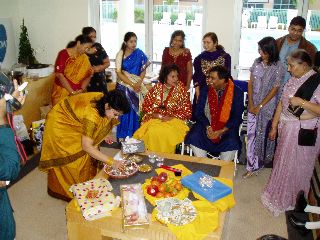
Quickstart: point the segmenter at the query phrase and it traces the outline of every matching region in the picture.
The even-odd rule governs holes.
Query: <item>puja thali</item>
[[[139,168],[137,164],[134,162],[129,161],[125,161],[123,164],[123,168],[119,169],[115,169],[111,166],[109,165],[105,165],[104,168],[105,173],[109,175],[109,177],[118,179],[127,178],[133,175],[138,172]]]
[[[164,223],[167,224],[172,224],[178,226],[186,225],[187,224],[193,221],[197,216],[197,211],[195,207],[193,205],[191,200],[187,198],[183,200],[182,200],[175,198],[167,198],[160,200],[156,201],[157,207],[156,205],[157,212],[158,210],[157,216],[156,216],[159,221]]]

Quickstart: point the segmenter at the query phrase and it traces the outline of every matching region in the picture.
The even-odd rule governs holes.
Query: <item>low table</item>
[[[150,221],[149,227],[142,229],[128,229],[123,232],[122,225],[122,209],[118,208],[112,211],[112,216],[103,218],[93,221],[86,221],[83,217],[80,211],[77,210],[75,199],[73,199],[66,207],[67,228],[68,234],[68,240],[75,240],[86,239],[95,240],[110,239],[139,240],[145,239],[156,240],[172,240],[176,239],[175,235],[164,225],[158,222],[154,222]],[[234,166],[232,162],[227,162],[219,160],[215,160],[206,158],[200,158],[183,155],[157,153],[157,155],[169,159],[179,160],[183,165],[183,162],[192,162],[198,164],[207,164],[219,166],[221,167],[219,177],[233,179]],[[222,232],[226,215],[226,213],[220,213],[220,227],[215,231],[208,235],[205,239],[212,240],[216,240],[221,239]],[[96,178],[109,178],[102,170],[97,174]],[[105,151],[102,147],[100,151]]]

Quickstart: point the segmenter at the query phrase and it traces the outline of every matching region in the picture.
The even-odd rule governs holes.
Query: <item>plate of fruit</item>
[[[185,188],[184,188],[179,179],[173,177],[169,177],[166,172],[160,172],[159,175],[154,176],[150,179],[147,179],[143,186],[143,189],[146,197],[149,201],[151,204],[155,205],[155,201],[162,198],[176,197],[180,199],[183,199],[188,196],[189,190]]]
[[[133,175],[138,172],[139,168],[137,164],[134,162],[129,161],[125,161],[123,164],[123,167],[119,169],[115,169],[111,166],[106,164],[104,167],[104,171],[108,174],[110,178],[115,178],[120,179],[127,178]]]

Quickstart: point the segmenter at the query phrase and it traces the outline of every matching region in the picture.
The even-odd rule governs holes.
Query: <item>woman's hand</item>
[[[257,115],[260,111],[260,107],[258,106],[251,106],[253,107],[249,107],[249,109],[248,109],[250,113],[255,114],[253,115]]]
[[[109,136],[105,137],[104,141],[108,144],[111,144],[116,141],[113,137]]]
[[[139,82],[136,83],[132,85],[134,86],[132,86],[135,92],[140,92],[141,90],[141,83]]]
[[[271,127],[269,134],[269,139],[273,141],[276,139],[277,135],[277,128],[273,127]]]
[[[198,100],[200,93],[200,87],[198,86],[195,87],[195,92],[196,102],[198,102]]]
[[[118,160],[114,160],[112,166],[113,170],[114,169],[124,170],[124,161]]]
[[[302,106],[306,101],[304,99],[297,97],[292,97],[290,98],[289,99],[289,104],[295,107],[296,106]]]
[[[175,117],[169,116],[163,116],[161,120],[164,122],[166,122],[171,120]]]
[[[25,95],[21,92],[18,90],[18,85],[17,80],[14,79],[13,82],[15,91],[14,89],[14,93],[13,91],[12,96],[16,98],[21,104],[22,105],[24,104],[25,100]]]
[[[6,181],[0,181],[0,188],[7,186],[6,185]]]

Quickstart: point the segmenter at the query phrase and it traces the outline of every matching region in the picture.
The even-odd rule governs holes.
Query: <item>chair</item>
[[[268,28],[267,27],[267,17],[265,16],[258,16],[257,28],[264,29]]]
[[[242,28],[248,28],[249,26],[250,12],[248,10],[244,10],[242,14]]]
[[[270,16],[268,23],[268,29],[278,29],[278,17],[274,16]]]
[[[168,12],[163,12],[163,16],[161,20],[160,19],[159,24],[166,24],[171,25],[171,14]]]
[[[178,13],[178,16],[177,20],[173,23],[176,25],[186,25],[186,13]]]
[[[195,13],[195,19],[192,23],[192,25],[197,26],[201,26],[202,24],[202,14],[200,13]]]

